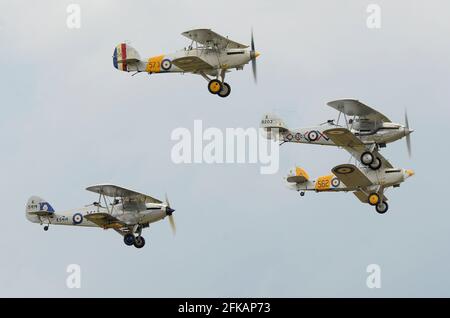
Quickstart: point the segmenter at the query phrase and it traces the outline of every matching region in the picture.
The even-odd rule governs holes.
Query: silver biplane
[[[189,73],[201,75],[208,83],[208,89],[210,93],[215,94],[221,97],[228,97],[231,91],[231,86],[225,82],[225,75],[233,69],[242,70],[245,64],[252,62],[253,75],[255,82],[257,78],[256,59],[260,54],[255,49],[253,34],[251,36],[251,47],[231,40],[226,37],[220,35],[209,29],[196,29],[188,31],[182,33],[182,35],[191,40],[191,44],[183,50],[170,54],[164,54],[142,59],[136,49],[125,43],[117,44],[113,54],[113,64],[115,68],[122,71],[139,73],[144,72],[150,74],[173,73]]]
[[[362,202],[374,206],[378,213],[383,214],[388,210],[387,198],[384,193],[387,188],[392,187],[397,187],[408,178],[414,175],[414,171],[409,169],[387,168],[383,168],[375,171],[367,167],[358,167],[352,164],[344,164],[336,166],[332,169],[331,174],[324,175],[312,180],[304,169],[300,167],[296,167],[290,171],[286,179],[290,189],[300,192],[300,196],[304,196],[305,191],[326,192],[353,192],[356,197]]]
[[[165,203],[148,195],[144,194],[118,186],[110,184],[101,184],[88,187],[86,190],[93,192],[99,195],[98,201],[84,207],[60,212],[56,212],[50,204],[45,200],[36,196],[32,196],[28,201],[26,207],[26,217],[29,221],[43,225],[46,232],[49,228],[49,225],[69,225],[74,226],[97,227],[114,230],[123,236],[124,243],[129,246],[133,245],[137,248],[142,248],[145,244],[145,240],[141,235],[143,229],[149,227],[150,224],[161,220],[168,216],[173,233],[175,233],[175,223],[172,215],[175,210],[171,208],[166,195]]]
[[[348,151],[352,156],[371,169],[376,170],[383,168],[393,168],[380,153],[379,150],[388,144],[406,137],[408,152],[411,155],[411,147],[410,134],[414,131],[409,126],[408,118],[405,111],[405,125],[391,122],[391,120],[381,113],[355,99],[342,99],[326,103],[331,107],[338,110],[339,114],[337,120],[329,120],[321,125],[296,129],[288,129],[282,120],[275,115],[267,114],[262,118],[260,126],[265,130],[267,138],[272,138],[281,141],[281,144],[288,142],[342,147]],[[339,125],[342,120],[344,125]]]

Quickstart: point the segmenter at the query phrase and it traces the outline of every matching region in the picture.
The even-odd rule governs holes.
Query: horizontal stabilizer
[[[309,180],[309,176],[305,170],[299,167],[296,167],[292,170],[291,170],[287,178],[287,182],[294,183],[304,183],[308,181]]]

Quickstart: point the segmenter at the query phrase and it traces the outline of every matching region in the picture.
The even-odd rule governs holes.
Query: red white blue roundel
[[[331,181],[332,186],[336,188],[337,187],[340,185],[340,180],[336,178],[333,178]]]
[[[319,136],[317,131],[311,131],[308,133],[308,137],[309,141],[315,141],[317,140]]]
[[[75,215],[74,213],[72,220],[73,218],[73,224],[78,224],[82,223],[83,219],[83,217],[81,213],[76,213]]]
[[[161,63],[161,68],[166,71],[167,71],[171,68],[172,64],[170,60],[168,59],[164,59]]]

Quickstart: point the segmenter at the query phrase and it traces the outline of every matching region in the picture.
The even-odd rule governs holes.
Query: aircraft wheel
[[[219,93],[217,94],[221,97],[224,98],[230,95],[231,91],[231,88],[229,84],[224,82],[223,84],[222,82],[222,87]]]
[[[211,94],[218,94],[222,89],[222,84],[219,80],[213,79],[215,80],[211,80],[208,84],[208,89]]]
[[[361,162],[365,165],[370,165],[374,161],[374,157],[372,153],[367,151],[363,153],[362,153],[360,158]]]
[[[388,206],[387,202],[384,201],[376,205],[376,210],[379,214],[383,214],[387,212],[388,210]]]
[[[125,235],[124,236],[124,243],[128,246],[130,246],[134,244],[135,242],[135,238],[133,234],[129,233]]]
[[[134,245],[136,248],[140,248],[144,247],[145,243],[145,239],[141,236],[139,236],[135,238]]]
[[[302,196],[302,198],[305,194],[304,190],[303,192],[302,190],[300,193],[300,196]]]
[[[44,231],[48,231],[49,227],[47,224],[45,227],[44,225]]]
[[[375,206],[380,202],[380,198],[378,194],[376,193],[371,193],[368,197],[368,203],[373,206]]]
[[[382,163],[380,159],[377,156],[369,166],[372,170],[377,170],[381,167]]]

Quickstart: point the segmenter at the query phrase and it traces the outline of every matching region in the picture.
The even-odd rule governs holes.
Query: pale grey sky
[[[2,115],[0,119],[1,172],[0,187],[3,199],[0,266],[0,296],[94,296],[207,297],[412,296],[450,296],[449,264],[450,218],[447,199],[449,151],[448,144],[450,57],[448,1],[229,1],[219,4],[207,1],[5,1],[0,2]],[[177,127],[192,128],[194,119],[202,119],[206,127],[256,127],[263,112],[275,111],[294,127],[320,123],[336,115],[326,102],[341,97],[354,97],[380,110],[394,121],[401,122],[407,107],[412,128],[413,157],[409,160],[403,140],[383,151],[395,166],[415,169],[416,174],[399,188],[388,192],[391,210],[385,215],[377,215],[373,208],[360,204],[352,194],[307,194],[303,199],[286,188],[282,180],[290,167],[299,164],[312,175],[328,173],[333,166],[347,161],[349,156],[343,150],[302,145],[284,145],[281,149],[281,166],[278,175],[260,175],[258,165],[175,165],[170,161],[171,131]],[[250,67],[227,77],[234,91],[227,100],[208,94],[204,79],[190,75],[149,76],[142,74],[132,77],[113,68],[111,57],[115,45],[126,39],[144,56],[176,51],[189,43],[179,33],[197,27],[211,28],[239,42],[250,43],[250,30],[253,26],[256,45],[262,56],[258,57],[259,84],[254,86]],[[24,208],[29,195],[44,196],[57,210],[78,207],[96,200],[84,187],[105,181],[121,184],[162,198],[167,191],[175,210],[178,234],[172,237],[167,219],[145,230],[146,246],[143,250],[125,247],[117,233],[98,229],[52,226],[48,232],[25,219]],[[376,31],[366,28],[367,4],[378,3],[382,9],[382,28]],[[71,30],[66,27],[66,6],[73,2],[81,4],[81,30]],[[380,264],[382,272],[382,289],[372,290],[366,288],[367,264]],[[82,289],[66,288],[67,264],[78,263],[82,269]]]

